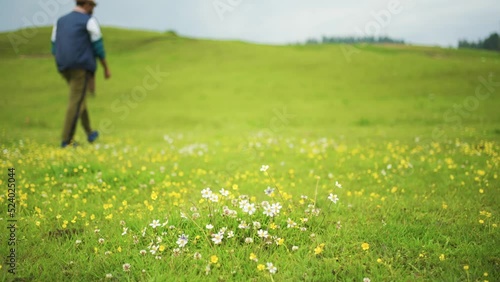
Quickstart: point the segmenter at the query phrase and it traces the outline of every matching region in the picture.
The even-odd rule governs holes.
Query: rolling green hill
[[[105,82],[99,72],[97,98],[89,101],[92,118],[97,128],[102,120],[113,123],[111,136],[130,137],[136,135],[135,130],[145,131],[143,138],[155,138],[169,132],[188,132],[193,135],[243,133],[255,132],[267,128],[277,109],[293,116],[281,131],[310,135],[343,136],[357,140],[364,138],[413,138],[417,136],[432,138],[432,132],[437,128],[443,128],[450,137],[481,136],[498,139],[500,128],[498,82],[488,97],[481,99],[474,98],[476,89],[481,83],[479,77],[500,82],[500,58],[499,53],[409,46],[372,46],[366,45],[351,47],[343,45],[303,46],[269,46],[244,43],[191,39],[176,36],[172,34],[105,28],[104,35],[113,78]],[[29,30],[30,38],[24,37],[23,31],[0,35],[0,69],[2,92],[0,118],[5,138],[30,137],[50,143],[57,144],[65,106],[67,89],[57,72],[50,51],[50,28]],[[135,87],[142,86],[144,78],[148,75],[148,67],[169,74],[158,86],[139,95],[139,103],[132,96]],[[16,54],[9,40],[23,38]]]

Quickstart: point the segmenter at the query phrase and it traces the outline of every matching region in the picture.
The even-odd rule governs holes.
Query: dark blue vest
[[[62,71],[70,69],[84,69],[94,73],[97,67],[90,36],[87,30],[87,23],[91,17],[87,14],[74,11],[62,17],[57,21],[57,25],[55,45],[55,53],[58,70]]]

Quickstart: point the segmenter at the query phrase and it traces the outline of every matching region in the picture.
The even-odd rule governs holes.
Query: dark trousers
[[[77,124],[79,118],[83,127],[88,136],[92,131],[89,116],[86,105],[86,95],[88,82],[92,74],[85,70],[75,69],[73,70],[68,70],[61,72],[62,75],[68,83],[70,89],[69,100],[62,135],[62,141],[69,144],[72,140],[74,136]]]

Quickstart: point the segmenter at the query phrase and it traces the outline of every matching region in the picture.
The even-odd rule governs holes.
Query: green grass
[[[14,53],[7,34],[0,34],[0,74],[1,78],[0,117],[2,209],[1,256],[8,256],[8,167],[16,169],[17,275],[8,274],[9,265],[0,261],[2,280],[69,281],[101,281],[110,273],[118,281],[361,281],[366,277],[374,281],[499,281],[500,253],[498,238],[500,107],[499,53],[409,46],[355,46],[359,52],[346,59],[343,45],[299,46],[271,46],[191,39],[167,33],[103,29],[113,78],[106,82],[98,72],[97,97],[88,99],[92,123],[102,134],[97,145],[88,145],[80,127],[76,136],[82,145],[75,149],[58,149],[68,91],[49,52],[50,29],[41,28]],[[263,200],[284,206],[275,218],[264,215]],[[143,83],[150,69],[166,73],[154,87]],[[258,208],[251,216],[238,206],[243,194]],[[218,202],[202,201],[201,191],[208,186],[219,195]],[[211,234],[221,230],[227,228],[221,245],[213,244]],[[257,268],[269,262],[278,268],[275,274]],[[267,230],[271,236],[269,244],[257,235],[258,229]],[[186,247],[179,247],[176,241],[181,234],[189,235]],[[131,96],[146,85],[145,96],[139,101]],[[488,87],[475,94],[482,79],[493,81]],[[223,216],[224,206],[237,212],[237,217]],[[154,219],[167,224],[154,229],[150,225]],[[330,192],[339,196],[336,205],[328,199]],[[270,197],[263,192],[268,186],[277,189]],[[222,187],[231,193],[227,198],[218,193]],[[242,220],[251,225],[249,229],[239,229]],[[152,246],[162,247],[155,255],[150,252]],[[262,165],[270,165],[267,173],[259,171]],[[125,263],[131,264],[130,272],[122,270]],[[288,229],[287,219],[297,224]],[[210,223],[215,227],[210,231],[204,227]],[[260,222],[260,228],[253,228],[253,222]],[[249,259],[253,252],[259,262]]]

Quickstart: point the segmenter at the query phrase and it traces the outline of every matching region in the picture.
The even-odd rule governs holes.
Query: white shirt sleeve
[[[91,17],[87,23],[87,30],[89,33],[91,38],[91,42],[95,42],[102,38],[102,33],[96,18],[92,17]]]
[[[52,30],[51,39],[52,42],[55,42],[56,40],[57,24],[58,23],[55,23]]]

